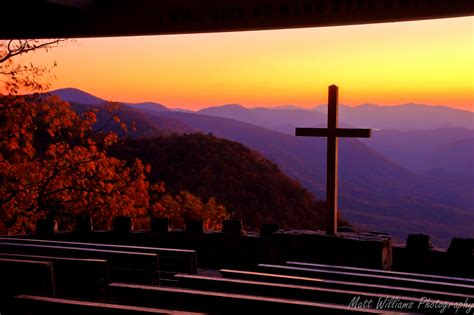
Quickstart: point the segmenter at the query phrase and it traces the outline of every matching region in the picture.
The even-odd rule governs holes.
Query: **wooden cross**
[[[335,235],[337,231],[337,195],[338,173],[338,137],[344,137],[367,138],[371,137],[371,129],[358,129],[338,128],[338,87],[335,85],[330,85],[328,91],[328,128],[296,128],[295,136],[318,137],[327,137],[327,190],[326,188],[327,198],[326,202],[327,206],[327,217],[326,228],[327,234]]]

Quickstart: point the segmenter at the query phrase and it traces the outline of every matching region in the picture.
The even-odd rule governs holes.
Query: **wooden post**
[[[327,196],[326,200],[327,206],[327,215],[326,230],[328,234],[334,235],[337,231],[337,196],[338,174],[338,140],[336,136],[336,130],[338,126],[338,88],[335,84],[328,87],[328,126],[327,149],[327,183],[326,192]]]

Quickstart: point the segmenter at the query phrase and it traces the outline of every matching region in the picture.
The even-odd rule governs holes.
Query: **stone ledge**
[[[122,244],[140,246],[163,247],[189,249],[197,250],[199,267],[211,269],[228,268],[253,268],[260,263],[284,263],[289,260],[306,261],[336,265],[341,265],[390,270],[392,263],[392,252],[391,237],[382,233],[364,233],[351,231],[341,232],[336,235],[327,235],[324,231],[302,230],[281,230],[261,236],[257,233],[241,231],[240,225],[233,222],[225,232],[202,231],[202,221],[190,220],[187,224],[185,229],[168,229],[163,225],[157,232],[141,231],[131,231],[128,218],[116,218],[113,231],[90,231],[83,233],[76,231],[44,233],[35,237],[67,241],[75,241],[99,243]]]
[[[373,233],[341,232],[336,235],[328,235],[321,231],[296,230],[278,231],[273,236],[274,241],[278,244],[280,251],[286,257],[282,257],[278,260],[305,260],[323,264],[342,265],[377,269],[390,270],[392,263],[392,248],[390,236]]]

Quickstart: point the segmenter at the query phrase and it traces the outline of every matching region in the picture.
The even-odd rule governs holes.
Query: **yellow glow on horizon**
[[[463,18],[351,26],[267,31],[118,38],[80,39],[46,53],[38,51],[27,58],[33,62],[51,66],[56,60],[58,65],[54,72],[58,78],[52,88],[75,87],[106,99],[131,102],[155,101],[172,108],[177,107],[192,109],[235,102],[247,106],[265,106],[294,105],[309,107],[326,102],[327,86],[334,83],[341,87],[341,103],[352,105],[367,103],[390,105],[406,103],[421,103],[435,105],[444,105],[473,111],[474,96],[473,17]]]

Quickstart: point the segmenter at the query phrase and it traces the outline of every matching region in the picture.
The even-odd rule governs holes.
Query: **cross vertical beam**
[[[327,196],[326,201],[327,207],[326,230],[327,234],[335,235],[337,231],[337,206],[338,164],[338,139],[336,136],[336,130],[338,126],[338,88],[335,84],[328,87],[328,126],[327,149],[327,181],[326,194]]]

